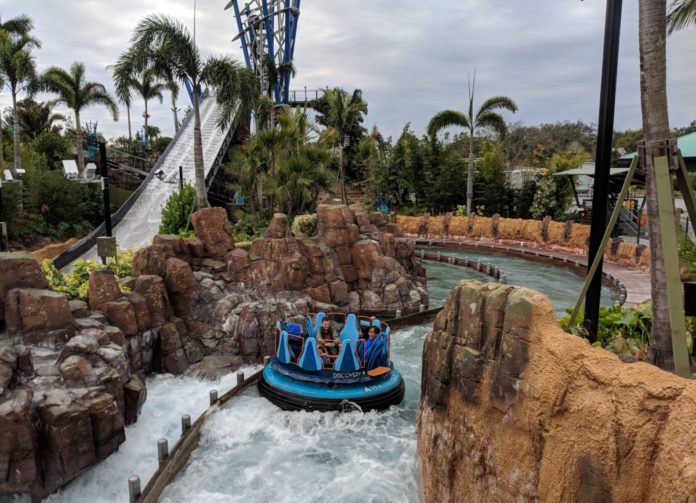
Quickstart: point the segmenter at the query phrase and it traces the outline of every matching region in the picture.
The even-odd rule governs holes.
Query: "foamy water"
[[[423,500],[416,451],[415,419],[420,395],[420,374],[422,343],[431,326],[425,325],[398,331],[392,341],[395,364],[406,380],[406,398],[400,406],[392,406],[388,411],[363,413],[284,412],[257,394],[255,387],[229,402],[228,406],[210,419],[204,429],[200,446],[194,453],[188,465],[162,496],[162,503],[189,501],[222,502],[252,502],[261,501],[284,502],[311,501],[354,502],[411,502]]]

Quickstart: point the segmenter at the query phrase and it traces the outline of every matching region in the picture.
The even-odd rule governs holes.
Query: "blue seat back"
[[[360,364],[354,349],[355,341],[348,338],[342,345],[339,355],[334,366],[334,370],[342,372],[353,372],[360,369]]]
[[[365,356],[365,367],[369,370],[382,365],[386,363],[387,348],[386,335],[383,333],[376,337],[368,352]]]
[[[320,330],[323,319],[326,317],[326,313],[322,312],[319,312],[316,317],[316,319],[314,323],[313,330],[310,335],[315,338],[319,330]]]
[[[277,351],[277,357],[280,362],[285,363],[290,363],[291,357],[291,353],[289,348],[288,339],[288,335],[286,331],[282,331],[280,335]]]
[[[315,333],[315,329],[313,321],[311,315],[307,315],[306,318],[306,333],[308,337],[313,337]]]
[[[317,371],[323,368],[322,360],[319,354],[315,338],[308,337],[305,342],[303,351],[299,361],[299,365],[302,369],[312,371]]]
[[[347,340],[356,341],[359,337],[359,333],[357,325],[357,319],[355,315],[351,313],[346,317],[344,326],[340,334],[340,339],[342,344]]]
[[[377,327],[378,331],[381,331],[382,324],[381,323],[378,319],[374,319],[372,322],[372,326],[373,326]]]

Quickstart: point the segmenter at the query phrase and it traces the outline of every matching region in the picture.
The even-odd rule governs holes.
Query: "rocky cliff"
[[[69,301],[64,294],[51,291],[36,261],[27,254],[0,254],[0,307],[7,333],[0,333],[0,492],[30,492],[41,498],[113,452],[125,439],[125,424],[135,422],[146,397],[144,377],[153,371],[180,374],[187,371],[209,375],[235,368],[243,362],[257,362],[273,352],[276,320],[288,318],[302,320],[312,309],[380,311],[388,309],[416,310],[427,301],[424,270],[415,258],[413,242],[400,237],[400,230],[377,215],[369,216],[338,206],[319,207],[317,237],[303,240],[292,235],[285,215],[275,215],[265,237],[254,242],[249,252],[235,247],[225,211],[219,208],[204,209],[192,217],[197,237],[155,236],[153,244],[136,253],[132,278],[124,283],[132,291],[124,296],[115,277],[108,271],[96,271],[89,277],[89,302]]]
[[[662,371],[646,363],[625,364],[606,351],[589,347],[584,341],[561,331],[550,303],[543,295],[523,288],[463,280],[452,292],[424,344],[422,394],[417,423],[418,445],[426,500],[434,502],[454,501],[491,502],[523,501],[562,502],[640,502],[693,501],[696,490],[696,444],[696,383]]]

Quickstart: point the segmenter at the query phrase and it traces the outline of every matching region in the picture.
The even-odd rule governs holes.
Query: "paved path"
[[[489,242],[460,239],[434,239],[418,237],[414,237],[417,243],[424,244],[438,244],[451,245],[468,249],[485,250],[505,255],[522,256],[526,258],[543,260],[548,262],[548,258],[573,264],[580,262],[586,270],[587,255],[583,255],[539,248],[528,246],[528,247]],[[651,298],[649,273],[625,268],[618,265],[604,261],[603,272],[608,275],[617,278],[619,282],[625,286],[626,292],[625,306],[635,306]]]

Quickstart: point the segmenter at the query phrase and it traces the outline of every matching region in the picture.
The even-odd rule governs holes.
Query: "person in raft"
[[[362,357],[363,365],[367,363],[368,356],[373,346],[376,342],[378,331],[377,327],[373,326],[369,326],[367,334],[367,338],[363,341],[360,341],[358,348],[358,354]]]
[[[329,354],[334,356],[339,354],[339,339],[336,330],[332,327],[331,322],[328,318],[323,318],[320,328],[317,334],[317,342],[319,346],[324,347]]]

